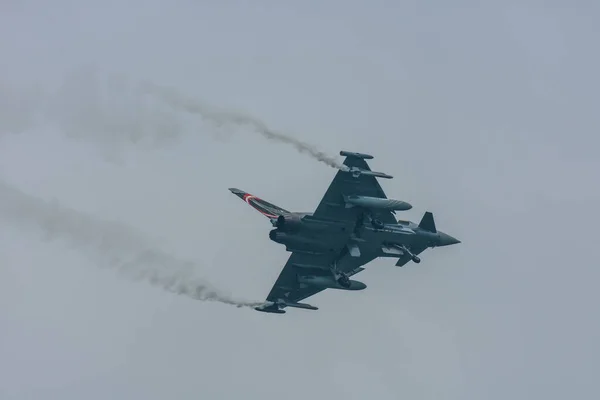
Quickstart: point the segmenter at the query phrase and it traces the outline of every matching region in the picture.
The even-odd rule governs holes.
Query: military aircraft
[[[437,229],[431,212],[425,212],[419,224],[394,218],[395,211],[410,210],[413,206],[406,202],[387,198],[376,177],[390,179],[394,177],[384,173],[372,171],[365,160],[374,159],[371,155],[341,150],[340,155],[346,157],[343,163],[314,212],[292,212],[277,206],[245,191],[235,188],[228,189],[270,220],[274,229],[269,232],[269,238],[275,242],[284,245],[291,254],[263,304],[254,308],[258,311],[283,314],[285,307],[315,310],[319,308],[300,301],[327,289],[352,290],[362,290],[366,288],[366,284],[348,278],[364,270],[364,265],[379,257],[397,258],[396,266],[401,267],[411,261],[417,263],[421,261],[418,255],[428,248],[458,244],[459,240]]]

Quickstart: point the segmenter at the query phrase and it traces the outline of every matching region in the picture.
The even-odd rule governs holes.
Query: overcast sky
[[[103,116],[129,121],[127,126],[145,138],[172,133],[169,143],[132,145],[130,131],[112,131],[96,119],[73,120],[78,104],[92,104],[96,94],[84,83],[89,72],[121,74],[177,89],[181,93],[216,106],[241,110],[334,156],[342,149],[373,154],[372,168],[395,176],[381,183],[388,196],[410,202],[415,208],[400,215],[418,222],[424,211],[433,211],[438,228],[463,241],[460,245],[425,251],[421,263],[395,269],[392,259],[375,260],[357,278],[369,286],[364,292],[326,291],[306,301],[321,308],[316,312],[291,309],[282,316],[177,295],[124,277],[80,251],[80,246],[55,241],[10,217],[17,197],[0,198],[0,399],[304,399],[309,398],[386,399],[554,399],[599,397],[599,261],[590,251],[597,246],[600,211],[599,105],[598,6],[592,2],[503,1],[492,7],[472,2],[295,1],[118,1],[56,1],[3,1],[0,7],[0,73],[1,95],[0,182],[41,199],[50,199],[96,218],[124,223],[155,241],[160,251],[175,259],[195,261],[195,272],[217,289],[241,300],[264,300],[290,253],[268,239],[269,221],[226,190],[236,186],[289,210],[314,211],[336,171],[285,144],[269,141],[247,128],[214,127],[185,112],[135,115],[134,101],[118,103]],[[33,121],[34,85],[45,94],[66,80],[73,91],[62,90],[61,103]]]

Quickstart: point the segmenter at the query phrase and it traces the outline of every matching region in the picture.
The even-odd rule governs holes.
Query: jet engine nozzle
[[[280,215],[277,219],[275,223],[275,227],[279,228],[282,232],[291,232],[299,230],[302,225],[302,221],[300,216],[295,214],[287,214],[285,215]]]

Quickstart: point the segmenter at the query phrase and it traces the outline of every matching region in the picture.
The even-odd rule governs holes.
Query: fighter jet
[[[393,179],[389,174],[372,171],[365,160],[374,159],[371,155],[341,150],[340,155],[346,157],[343,163],[314,212],[291,212],[242,190],[235,188],[228,189],[271,221],[273,228],[268,234],[271,240],[284,246],[291,254],[263,304],[254,309],[262,312],[282,314],[286,312],[284,308],[288,307],[317,310],[317,306],[299,302],[326,289],[363,290],[368,286],[361,282],[349,278],[364,270],[365,265],[378,257],[397,258],[396,267],[402,267],[409,262],[420,263],[419,255],[428,248],[459,244],[459,240],[437,229],[432,212],[426,212],[419,223],[395,219],[395,212],[412,209],[412,205],[404,201],[388,199],[376,178]]]

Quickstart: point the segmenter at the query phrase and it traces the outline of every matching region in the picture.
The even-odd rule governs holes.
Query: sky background
[[[463,241],[460,245],[425,251],[421,263],[395,269],[393,259],[375,260],[357,278],[369,286],[364,292],[326,291],[306,301],[321,308],[316,312],[290,309],[282,316],[182,297],[126,278],[88,258],[76,247],[49,240],[41,232],[10,220],[10,200],[0,198],[0,399],[303,399],[310,398],[385,399],[554,399],[599,397],[599,263],[591,251],[597,245],[600,201],[599,114],[598,4],[590,1],[504,1],[492,6],[477,2],[289,1],[181,1],[3,1],[0,6],[0,180],[38,198],[51,199],[102,220],[117,220],[152,238],[167,255],[196,262],[196,272],[218,289],[243,300],[264,300],[290,253],[268,239],[269,222],[226,189],[236,186],[289,210],[314,211],[336,171],[285,144],[269,141],[245,127],[213,127],[194,115],[154,108],[157,113],[140,114],[135,102],[112,96],[102,108],[93,102],[99,95],[89,83],[91,74],[117,73],[167,86],[212,105],[243,111],[330,154],[345,150],[372,153],[371,167],[396,177],[381,182],[387,196],[410,202],[415,208],[398,216],[418,222],[424,211],[433,211],[438,228]],[[126,122],[124,131],[114,132],[98,116]],[[153,144],[131,142],[132,135],[166,139]],[[86,105],[94,118],[74,119]],[[32,114],[44,104],[44,117]]]

